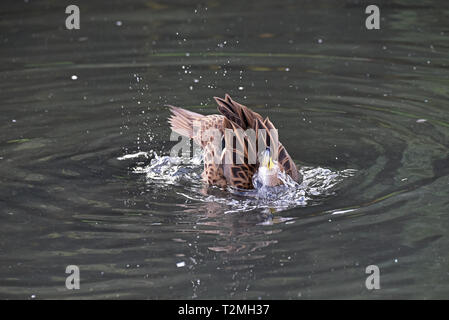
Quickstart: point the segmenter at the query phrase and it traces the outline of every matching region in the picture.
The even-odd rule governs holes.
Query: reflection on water
[[[365,7],[360,1],[238,1],[197,3],[137,0],[104,2],[96,0],[81,5],[81,29],[75,32],[64,29],[64,1],[7,1],[2,1],[0,68],[0,277],[0,297],[27,299],[62,298],[289,298],[446,298],[449,291],[447,267],[448,256],[449,128],[448,97],[448,9],[444,1],[422,1],[419,5],[406,0],[378,1],[381,12],[381,30],[368,32],[364,27]],[[284,144],[301,167],[305,182],[272,202],[225,192],[216,188],[205,189],[198,179],[202,167],[197,160],[181,165],[167,156],[172,145],[165,104],[179,105],[203,114],[217,113],[213,97],[228,93],[275,123]],[[365,267],[375,263],[381,270],[381,291],[365,290]],[[65,289],[66,265],[79,265],[81,273],[81,290],[72,291]]]

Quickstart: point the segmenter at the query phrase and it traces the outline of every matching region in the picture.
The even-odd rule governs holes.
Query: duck
[[[219,114],[204,115],[178,107],[168,105],[171,114],[168,119],[172,131],[180,135],[191,139],[201,147],[204,165],[201,177],[206,184],[223,188],[230,187],[239,190],[251,190],[257,186],[275,187],[283,184],[280,173],[287,174],[294,182],[300,182],[302,178],[295,163],[283,145],[277,140],[277,130],[268,117],[264,118],[258,113],[232,99],[228,93],[224,98],[214,97]]]

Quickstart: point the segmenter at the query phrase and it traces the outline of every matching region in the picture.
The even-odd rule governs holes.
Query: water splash
[[[214,202],[227,207],[226,213],[248,211],[259,209],[274,212],[285,210],[293,207],[315,205],[322,202],[323,198],[335,195],[339,183],[355,174],[355,170],[350,169],[339,171],[318,167],[300,167],[299,171],[303,178],[302,183],[297,183],[289,176],[282,172],[278,172],[278,177],[284,184],[273,187],[264,186],[259,183],[257,173],[253,178],[254,190],[242,190],[229,187],[226,192],[216,187],[208,187],[200,180],[203,169],[201,157],[187,158],[179,157],[159,156],[155,154],[149,165],[137,166],[132,169],[135,174],[144,174],[146,183],[156,188],[161,188],[169,186],[182,186],[182,192],[178,188],[172,190],[177,194],[190,200],[201,202]]]
[[[184,183],[191,183],[198,184],[197,182],[201,179],[200,175],[201,163],[202,159],[198,157],[190,158],[159,156],[156,153],[148,166],[139,166],[134,168],[132,172],[136,173],[145,174],[148,183],[154,184],[171,185],[180,185]]]

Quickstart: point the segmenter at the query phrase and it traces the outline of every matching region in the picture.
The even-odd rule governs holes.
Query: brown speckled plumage
[[[232,100],[227,93],[224,99],[215,97],[220,115],[203,115],[176,107],[170,106],[172,114],[169,120],[172,130],[182,135],[193,138],[195,142],[203,148],[204,158],[204,170],[201,177],[210,184],[222,187],[231,186],[236,188],[253,189],[252,178],[259,166],[259,161],[254,164],[248,164],[248,154],[255,151],[256,145],[249,143],[245,136],[237,133],[236,129],[255,129],[257,139],[263,136],[258,135],[258,129],[270,130],[275,128],[268,118],[263,119],[259,114]],[[279,141],[278,146],[278,163],[280,170],[284,171],[296,181],[300,178],[295,164],[283,145]],[[232,129],[243,147],[243,154],[235,148],[233,144],[229,145],[222,137],[226,129]],[[224,150],[231,152],[233,161],[229,165],[224,159],[224,153],[216,154],[222,150],[215,150],[217,143],[213,143],[216,138],[223,140]],[[221,137],[205,136],[210,128],[220,131]],[[273,145],[273,137],[268,134],[265,142],[268,146]],[[218,157],[219,161],[214,161],[214,157]]]

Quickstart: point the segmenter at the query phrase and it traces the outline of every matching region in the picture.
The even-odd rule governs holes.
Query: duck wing
[[[278,159],[278,163],[281,169],[289,175],[297,182],[299,179],[299,174],[295,164],[285,148],[278,140],[277,131],[275,127],[268,117],[263,119],[261,115],[251,110],[247,107],[236,102],[226,93],[225,98],[214,97],[218,105],[218,111],[226,118],[223,122],[223,128],[233,130],[235,137],[237,148],[228,140],[225,146],[224,157],[232,157],[232,163],[223,161],[223,173],[229,185],[244,189],[249,189],[253,188],[252,181],[253,176],[259,166],[257,154],[267,147],[272,147],[273,159]],[[243,133],[248,129],[253,129],[255,133],[255,139],[248,139],[248,135]],[[277,144],[278,149],[274,148]],[[256,156],[256,159],[250,158]],[[262,149],[259,150],[260,145]]]
[[[299,182],[300,176],[296,165],[289,154],[286,149],[278,139],[277,133],[276,129],[267,116],[263,122],[257,121],[258,128],[263,128],[268,135],[258,135],[258,137],[266,137],[265,145],[270,146],[274,146],[277,140],[278,147],[277,150],[277,155],[274,151],[273,156],[275,160],[277,157],[278,164],[282,171],[289,175],[294,181]]]
[[[224,129],[222,160],[223,175],[226,179],[228,185],[235,188],[244,189],[253,189],[252,178],[258,168],[257,159],[249,159],[249,154],[255,155],[254,150],[255,146],[250,143],[248,138],[240,126],[224,117],[223,125]]]
[[[257,113],[251,110],[245,106],[235,102],[227,93],[224,99],[218,97],[214,97],[218,105],[218,111],[230,121],[234,123],[244,130],[251,128],[255,129],[255,123],[256,119],[263,121],[263,118]]]

